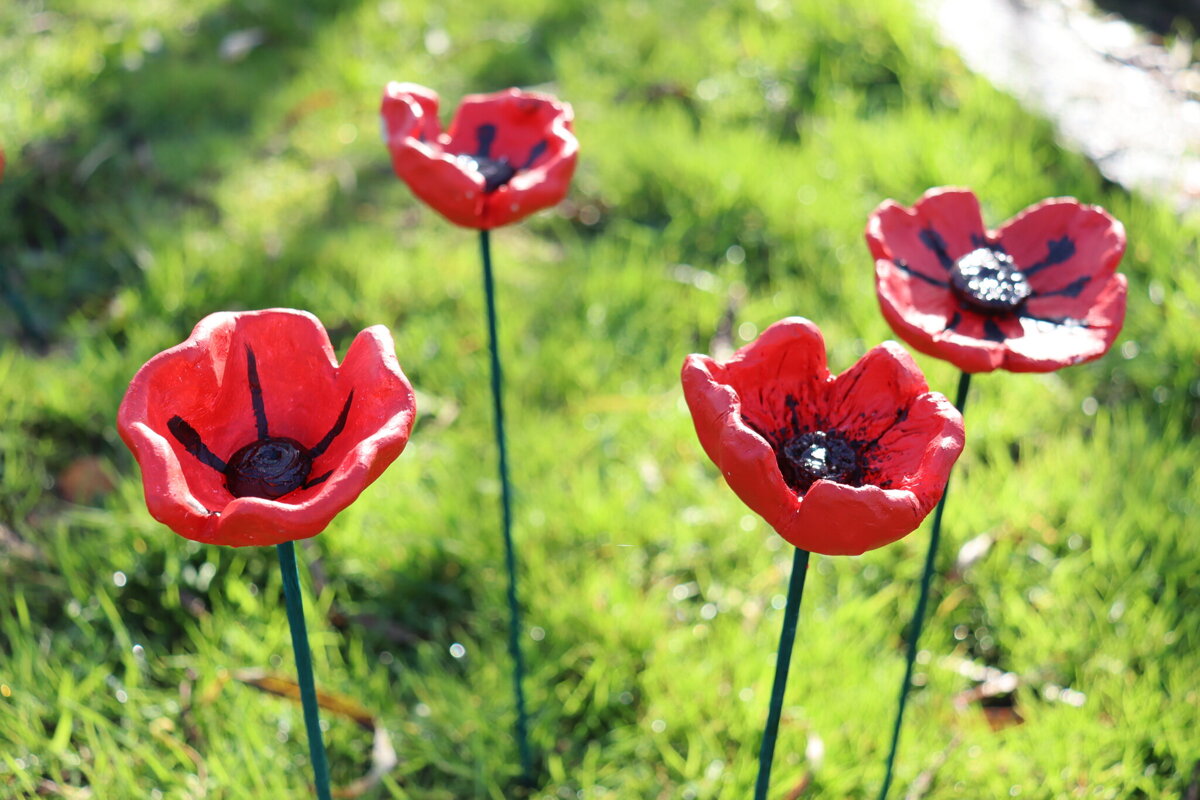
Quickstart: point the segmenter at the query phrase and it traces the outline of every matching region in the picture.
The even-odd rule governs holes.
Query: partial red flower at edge
[[[285,308],[261,311],[213,314],[199,321],[188,340],[155,356],[135,374],[118,412],[118,431],[141,467],[147,505],[153,517],[183,536],[200,542],[237,546],[274,544],[317,535],[404,450],[415,416],[414,392],[395,358],[391,335],[383,325],[360,331],[339,367],[326,330],[312,314]]]
[[[805,318],[791,317],[776,323],[722,364],[697,353],[686,357],[682,371],[683,390],[702,446],[735,493],[791,544],[812,552],[829,555],[855,555],[891,543],[915,530],[942,496],[952,467],[964,445],[963,417],[944,396],[930,391],[920,370],[901,346],[888,341],[872,349],[852,367],[835,377],[828,371],[824,341],[818,328]]]
[[[390,82],[385,89],[381,107],[385,140],[396,173],[420,199],[458,226],[486,230],[510,224],[534,212],[555,205],[565,197],[576,165],[578,143],[572,131],[573,112],[570,105],[547,95],[511,89],[491,94],[464,97],[447,131],[442,133],[438,117],[438,94],[417,84]]]
[[[1083,205],[1073,198],[1053,198],[1031,206],[993,232],[985,228],[977,198],[968,189],[938,188],[927,191],[910,210],[888,199],[871,214],[866,229],[866,241],[876,261],[876,289],[883,314],[897,335],[919,351],[947,360],[969,374],[1003,369],[1015,372],[1046,372],[1100,358],[1110,349],[1124,322],[1127,281],[1116,269],[1126,247],[1124,226],[1098,206]]]

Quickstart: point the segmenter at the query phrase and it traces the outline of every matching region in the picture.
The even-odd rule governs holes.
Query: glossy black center
[[[506,157],[495,159],[478,155],[461,155],[457,157],[471,166],[482,175],[485,181],[484,193],[489,194],[494,192],[502,186],[506,185],[517,173],[517,169],[511,165]]]
[[[987,247],[981,247],[970,252],[957,260],[950,271],[951,285],[956,295],[974,309],[986,313],[1008,312],[1018,308],[1033,292],[1024,274],[1016,268],[1011,257],[1006,254]]]
[[[254,497],[277,499],[303,486],[311,472],[313,460],[310,452],[297,441],[284,437],[269,437],[244,446],[230,458],[224,471],[227,489],[236,497]]]
[[[777,450],[777,462],[787,484],[802,495],[819,479],[858,485],[857,475],[860,470],[858,454],[855,448],[838,434],[821,431],[810,431],[787,440]]]

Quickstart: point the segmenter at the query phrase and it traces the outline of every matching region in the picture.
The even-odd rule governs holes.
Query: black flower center
[[[298,489],[307,489],[322,483],[332,475],[332,470],[314,479],[309,479],[315,460],[324,453],[345,427],[354,396],[351,391],[335,424],[319,443],[309,449],[292,438],[270,436],[260,380],[253,351],[247,346],[247,376],[258,439],[238,449],[226,463],[205,445],[200,434],[180,416],[173,416],[167,423],[168,429],[190,454],[202,463],[225,475],[226,488],[235,497],[258,497],[274,500]]]
[[[988,247],[979,247],[955,261],[950,271],[951,286],[955,294],[973,309],[985,313],[1001,313],[1016,310],[1033,292],[1024,273],[1017,269],[1011,257],[1005,253]]]
[[[497,134],[496,126],[490,123],[478,126],[476,130],[477,148],[474,154],[458,154],[457,159],[464,164],[475,169],[485,180],[484,193],[491,194],[501,187],[509,183],[518,172],[529,169],[548,147],[544,140],[538,142],[531,150],[524,164],[515,167],[506,156],[491,158],[491,150]]]
[[[276,499],[304,485],[311,471],[313,459],[308,449],[293,439],[282,437],[272,437],[253,442],[239,449],[229,460],[225,470],[226,484],[231,494],[237,497],[249,496]]]
[[[516,175],[517,171],[509,162],[506,157],[495,159],[477,155],[473,156],[464,154],[456,157],[462,162],[473,168],[481,174],[485,180],[484,193],[489,195],[508,182]]]
[[[859,457],[856,448],[838,433],[817,430],[803,433],[786,440],[776,450],[777,462],[787,485],[800,494],[804,494],[816,481],[822,479],[857,485],[861,482]]]

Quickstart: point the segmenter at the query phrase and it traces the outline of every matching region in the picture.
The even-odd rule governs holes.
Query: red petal
[[[776,528],[782,537],[797,547],[826,555],[858,555],[898,540],[917,528],[927,513],[911,492],[900,490],[885,490],[875,486],[853,487],[820,479],[809,489],[798,512],[785,526]]]
[[[1050,318],[1065,317],[1084,321],[1084,325],[1066,323],[1061,325],[1030,319],[1021,319],[1024,335],[1007,341],[1008,351],[1004,367],[1015,372],[1045,372],[1097,359],[1109,350],[1120,332],[1125,316],[1127,289],[1125,276],[1118,273],[1109,279],[1098,296],[1094,297],[1089,308],[1080,309],[1064,302],[1052,307],[1045,305],[1035,306],[1050,312]]]
[[[945,242],[951,259],[956,259],[977,248],[979,240],[987,237],[978,199],[970,190],[943,187],[929,190],[915,203],[914,210],[925,226],[937,232]]]
[[[1103,284],[1115,270],[1125,250],[1126,239],[1123,225],[1098,206],[1086,206],[1071,198],[1052,198],[1030,207],[1002,226],[996,234],[999,242],[1021,270],[1033,270],[1027,277],[1036,295],[1061,290],[1081,280],[1089,280],[1094,284]],[[1073,247],[1073,255],[1059,263],[1041,268],[1051,250],[1052,243],[1062,241],[1066,237]],[[1099,293],[1098,289],[1090,292],[1093,297]]]
[[[506,185],[500,187],[493,193],[484,197],[484,228],[493,228],[512,223],[536,211],[556,205],[566,196],[576,165],[578,145],[573,135],[569,141],[563,142],[553,150],[549,158],[544,157],[534,169],[520,172]]]
[[[385,137],[395,172],[421,200],[455,224],[473,228],[485,228],[483,196],[484,180],[477,171],[464,165],[444,149],[437,114],[437,94],[416,84],[391,82],[386,88],[381,108],[385,129]]]
[[[787,397],[791,397],[798,403],[797,412],[803,420],[814,420],[820,410],[825,383],[830,380],[823,337],[816,326],[805,318],[791,317],[772,324],[757,339],[738,351],[723,367],[725,379],[739,396],[741,414],[763,431],[770,431],[786,425],[788,420]]]
[[[573,111],[569,105],[547,95],[511,89],[490,95],[472,95],[464,98],[450,127],[448,150],[458,153],[475,154],[477,150],[477,131],[480,125],[494,125],[496,135],[488,155],[496,159],[503,157],[520,170],[509,183],[484,196],[481,228],[490,229],[512,223],[536,211],[555,205],[566,196],[576,163],[578,143],[572,131]],[[530,162],[536,147],[543,151]]]
[[[901,261],[910,269],[933,280],[946,281],[947,272],[938,255],[921,237],[931,229],[945,245],[945,255],[952,261],[977,248],[976,241],[986,236],[978,201],[969,190],[939,188],[930,190],[909,210],[890,200],[881,204],[870,216],[866,231],[868,244],[875,258]]]
[[[823,416],[831,427],[855,441],[873,441],[894,425],[916,397],[928,391],[924,376],[907,352],[894,342],[886,342],[873,348],[852,366],[833,380],[825,400]]]
[[[381,106],[381,113],[384,123],[385,140],[391,148],[394,140],[399,145],[402,139],[410,137],[430,143],[436,143],[441,132],[438,117],[439,99],[437,93],[418,84],[393,82],[387,84]]]
[[[681,376],[684,395],[690,409],[699,440],[706,453],[721,472],[728,485],[745,504],[778,530],[789,523],[799,509],[800,499],[786,484],[778,467],[773,449],[765,440],[746,425],[742,418],[741,399],[733,388],[724,382],[728,377],[723,367],[706,356],[692,355],[685,360]]]
[[[928,392],[915,399],[908,408],[906,418],[880,437],[875,447],[866,454],[870,464],[868,479],[873,484],[912,491],[927,514],[941,497],[953,466],[964,445],[965,438],[962,414],[941,394]]]
[[[1114,291],[1118,291],[1115,286],[1125,286],[1125,278],[1119,273],[1108,273],[1094,277],[1075,297],[1068,294],[1050,294],[1031,297],[1024,305],[1022,313],[1035,317],[1046,319],[1066,319],[1095,321],[1119,327],[1123,321],[1123,307],[1118,316],[1106,315],[1097,316],[1097,306],[1104,304],[1101,298],[1111,296]]]
[[[931,335],[945,329],[958,310],[959,302],[947,286],[937,286],[924,279],[900,269],[891,260],[881,259],[876,261],[876,289],[881,299],[886,298],[891,305],[902,311],[911,324]]]
[[[421,200],[452,222],[461,226],[478,229],[487,227],[484,217],[484,179],[475,169],[466,167],[454,157],[437,149],[410,139],[406,144],[391,151],[394,171]]]
[[[449,152],[473,155],[477,154],[477,129],[484,124],[495,127],[495,137],[486,155],[494,159],[505,158],[516,168],[525,165],[535,146],[544,141],[547,149],[530,167],[543,163],[549,155],[562,149],[568,140],[575,140],[571,130],[573,111],[569,105],[547,95],[509,89],[504,91],[485,95],[469,95],[464,97],[447,132],[449,139],[446,148]]]

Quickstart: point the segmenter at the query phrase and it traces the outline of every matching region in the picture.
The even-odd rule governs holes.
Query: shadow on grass
[[[315,38],[332,20],[354,6],[328,0],[297,6],[279,1],[258,3],[230,2],[164,37],[141,37],[154,51],[131,53],[125,41],[111,43],[100,56],[104,67],[85,85],[72,88],[88,97],[87,109],[66,134],[30,143],[19,155],[10,153],[10,169],[0,189],[0,242],[3,300],[14,309],[13,321],[0,324],[0,333],[20,334],[25,343],[41,347],[55,340],[64,321],[76,312],[90,319],[103,313],[113,293],[122,285],[137,284],[149,257],[144,244],[146,230],[170,230],[182,213],[198,208],[218,221],[219,210],[207,196],[207,186],[261,145],[255,141],[256,124],[277,88],[298,73]]]
[[[472,566],[451,553],[439,548],[409,560],[403,569],[386,570],[368,579],[362,576],[338,577],[333,579],[338,601],[330,616],[331,623],[340,629],[359,628],[374,649],[397,653],[403,661],[421,642],[440,642],[447,647],[457,639],[473,636],[471,621],[477,619],[478,601],[475,588],[478,582],[471,574]]]

